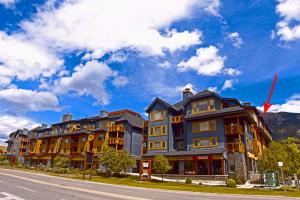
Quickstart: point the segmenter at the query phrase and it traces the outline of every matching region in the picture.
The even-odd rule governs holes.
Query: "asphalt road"
[[[13,170],[0,169],[0,200],[97,200],[111,200],[115,199],[132,200],[148,200],[152,199],[175,200],[197,200],[201,199],[210,200],[234,200],[239,199],[243,200],[254,199],[267,199],[271,200],[296,199],[300,200],[300,198],[272,197],[262,196],[231,195],[202,193],[188,192],[140,188],[125,186],[121,186],[83,181],[50,176],[41,174],[38,174]]]

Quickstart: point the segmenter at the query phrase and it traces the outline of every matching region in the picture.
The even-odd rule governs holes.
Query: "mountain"
[[[299,113],[298,113],[278,112],[280,113],[267,113],[266,118],[266,122],[271,130],[272,134],[273,140],[278,141],[286,140],[289,137],[295,137],[299,139],[300,141],[300,113]]]

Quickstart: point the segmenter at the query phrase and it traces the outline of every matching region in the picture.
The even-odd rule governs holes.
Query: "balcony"
[[[233,124],[231,125],[226,125],[225,128],[225,134],[228,135],[237,135],[235,134],[239,135],[237,134],[243,135],[244,133],[243,134],[243,129],[241,125],[237,124]]]
[[[109,138],[108,143],[108,144],[112,145],[115,144],[124,145],[124,139],[122,138]]]
[[[259,152],[257,140],[253,140],[253,150],[255,154],[258,154]]]
[[[144,129],[145,128],[148,127],[148,121],[144,121],[143,124]]]
[[[228,143],[226,144],[227,148],[227,151],[230,152],[237,152],[244,153],[245,151],[245,147],[243,143]]]
[[[170,122],[175,123],[183,123],[183,115],[178,115],[180,116],[174,116],[172,117],[172,121]]]
[[[125,126],[121,125],[109,125],[108,127],[108,131],[111,132],[125,132]]]

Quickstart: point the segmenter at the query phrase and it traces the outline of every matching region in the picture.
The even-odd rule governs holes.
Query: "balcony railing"
[[[260,153],[259,152],[257,140],[253,140],[253,150],[255,153],[256,154]]]
[[[227,150],[230,152],[237,152],[244,153],[245,151],[245,145],[242,143],[227,143],[226,146],[227,146]]]
[[[238,134],[243,135],[244,133],[243,134],[243,129],[241,125],[237,124],[232,124],[234,125],[226,125],[225,128],[225,134],[228,135],[233,135]]]
[[[122,138],[109,138],[108,143],[111,144],[115,144],[124,145],[124,139]]]
[[[111,132],[125,132],[125,126],[121,125],[109,125],[108,127],[108,131]]]
[[[180,116],[173,116],[172,119],[172,123],[182,123],[183,121],[183,115],[178,115]]]

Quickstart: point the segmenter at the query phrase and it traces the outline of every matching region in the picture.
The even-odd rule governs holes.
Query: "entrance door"
[[[208,160],[202,160],[198,161],[198,174],[201,175],[208,175]]]

